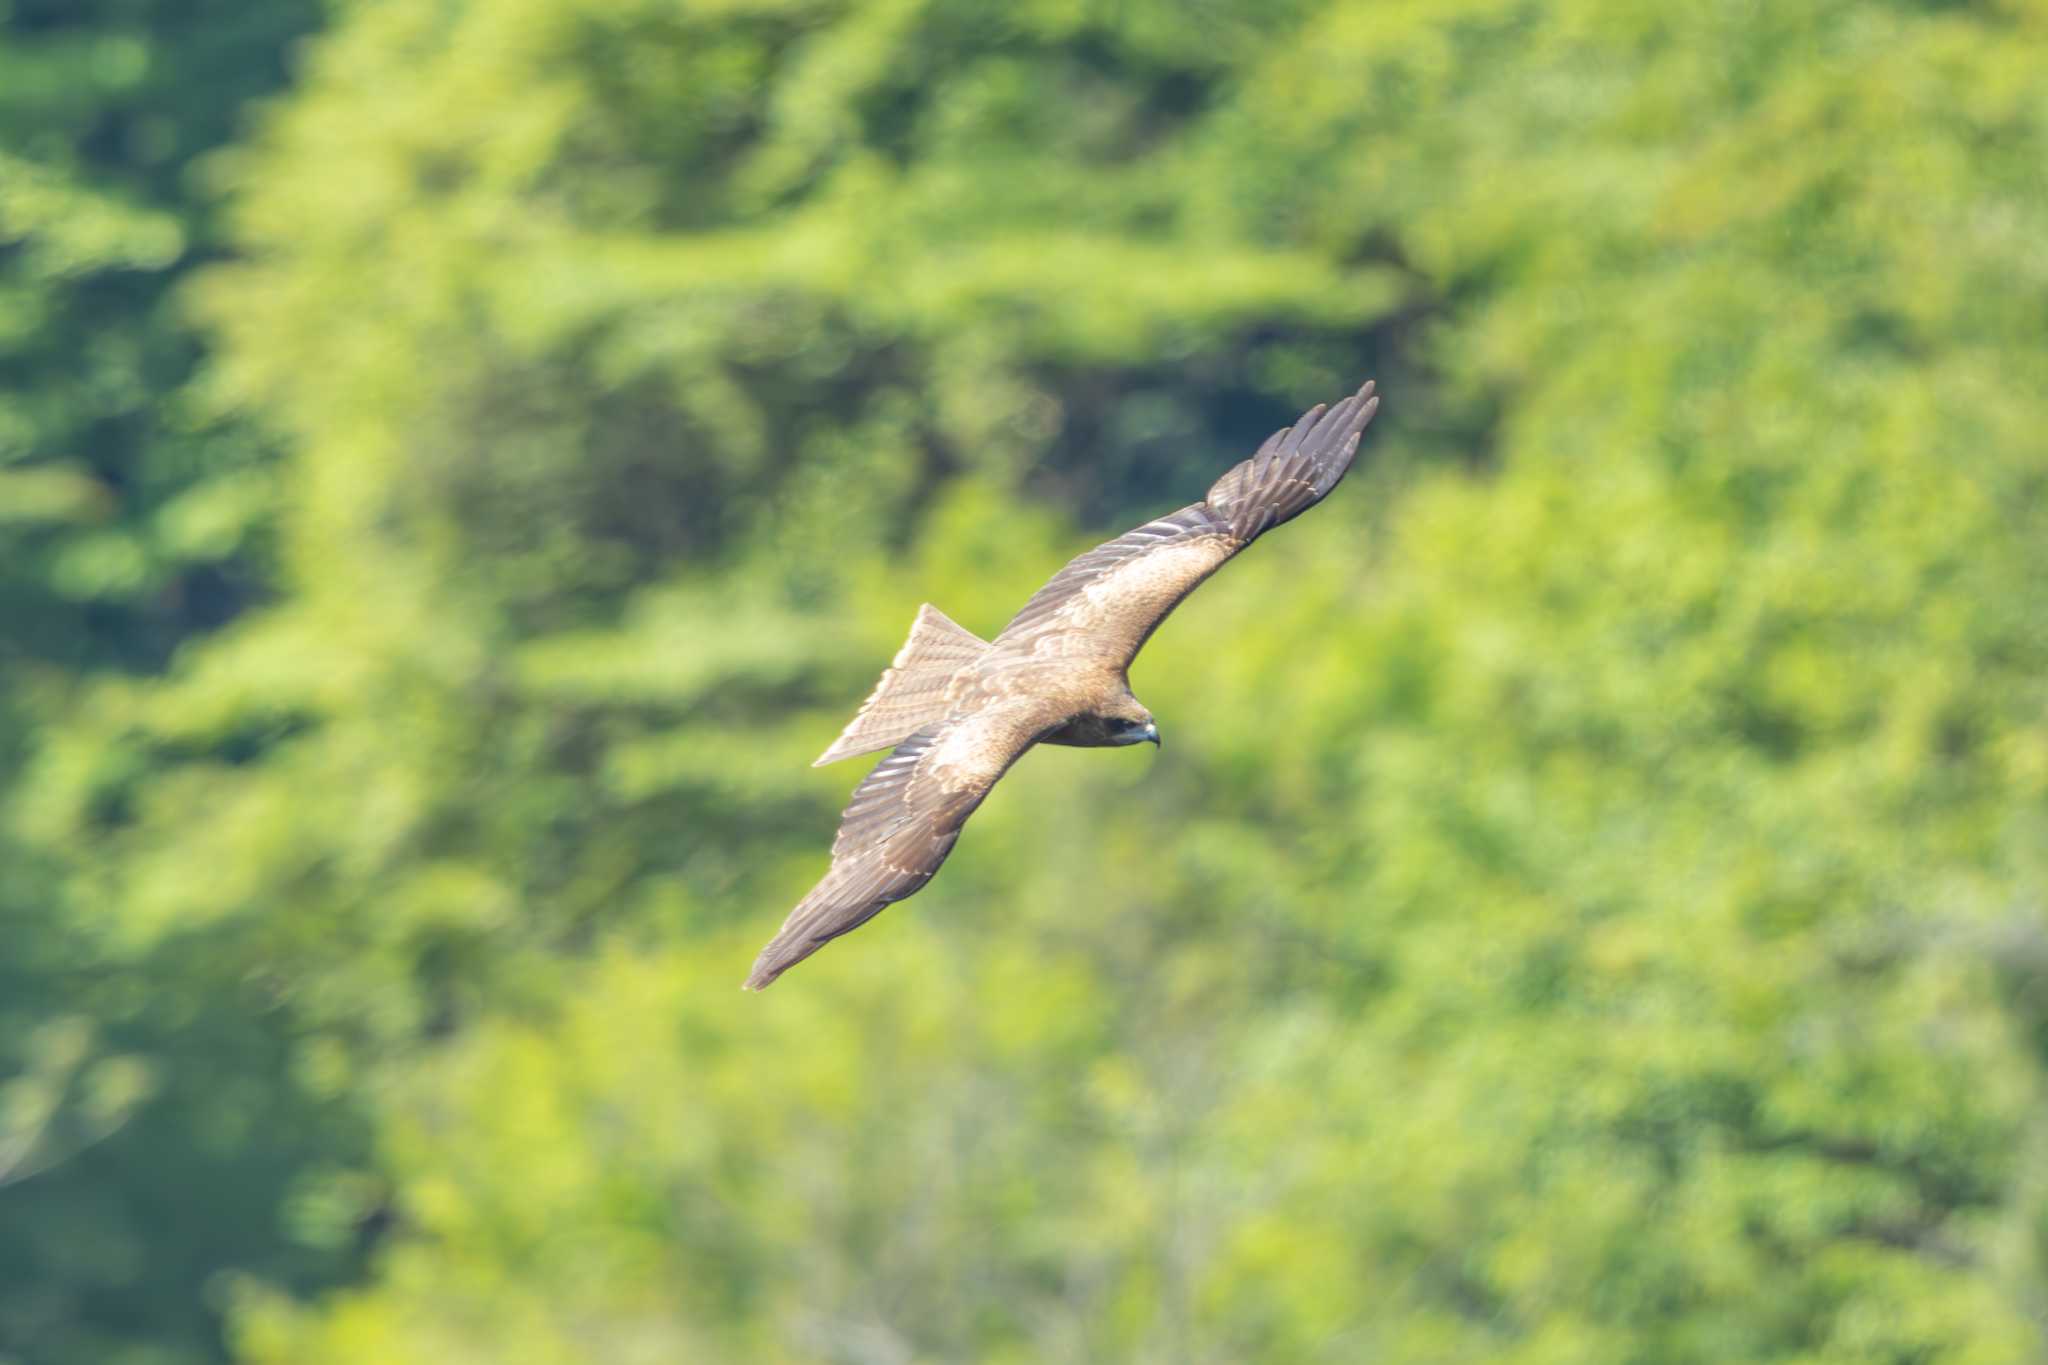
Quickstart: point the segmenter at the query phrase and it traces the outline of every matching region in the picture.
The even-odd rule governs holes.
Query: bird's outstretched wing
[[[1329,409],[1317,404],[1292,425],[1273,434],[1251,458],[1234,467],[1213,485],[1205,500],[1145,524],[1072,560],[1030,599],[994,642],[998,648],[1026,645],[1052,635],[1066,636],[1061,654],[1081,645],[1127,666],[1158,625],[1188,593],[1261,534],[1297,516],[1328,494],[1351,467],[1362,431],[1379,408],[1371,381]]]
[[[924,887],[950,853],[963,825],[994,784],[1032,743],[1042,726],[1025,714],[1030,708],[1023,702],[994,706],[920,730],[895,747],[856,788],[834,842],[831,867],[823,879],[788,916],[780,931],[760,954],[745,985],[757,991],[829,941],[864,924],[890,904]]]

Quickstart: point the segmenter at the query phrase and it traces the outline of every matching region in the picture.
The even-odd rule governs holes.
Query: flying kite
[[[928,604],[921,607],[905,644],[850,724],[815,765],[894,746],[857,787],[834,842],[830,869],[760,954],[745,985],[757,991],[771,984],[788,968],[925,886],[950,853],[966,820],[1007,770],[1035,743],[1098,747],[1160,742],[1154,717],[1129,691],[1127,667],[1162,620],[1199,584],[1265,532],[1301,514],[1331,492],[1352,464],[1362,431],[1379,408],[1372,382],[1328,409],[1318,404],[1218,480],[1202,501],[1136,528],[1074,559],[1041,588],[992,642],[985,642]]]

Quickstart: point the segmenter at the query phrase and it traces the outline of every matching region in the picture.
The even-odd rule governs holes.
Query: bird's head
[[[1128,745],[1149,742],[1158,747],[1160,743],[1159,731],[1154,718],[1147,710],[1133,701],[1128,712],[1105,717],[1110,740],[1113,745]]]

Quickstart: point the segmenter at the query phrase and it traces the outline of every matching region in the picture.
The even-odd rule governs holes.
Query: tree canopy
[[[2040,1355],[2048,1303],[2048,925],[2048,189],[2048,13],[2033,3],[1665,7],[1613,0],[1353,4],[906,0],[385,0],[172,13],[113,1],[13,9],[0,51],[0,859],[0,1302],[0,1358],[26,1362],[999,1361],[2006,1362]],[[819,871],[855,768],[809,769],[928,599],[972,630],[993,630],[1069,553],[1192,498],[1276,426],[1375,375],[1387,400],[1352,483],[1192,597],[1139,658],[1131,680],[1168,735],[1164,753],[1035,751],[992,795],[934,885],[756,999],[736,993],[752,954]]]

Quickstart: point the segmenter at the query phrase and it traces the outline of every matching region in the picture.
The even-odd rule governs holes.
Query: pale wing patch
[[[1030,657],[1038,661],[1084,660],[1098,660],[1104,655],[1104,644],[1100,639],[1085,633],[1061,630],[1041,635],[1031,642]]]
[[[924,759],[924,767],[932,778],[950,788],[987,787],[1000,778],[1026,747],[1023,741],[1038,728],[1026,716],[1038,709],[1028,701],[988,708],[969,722],[950,727],[939,736]]]
[[[1237,546],[1225,537],[1211,535],[1163,543],[1119,565],[1081,589],[1057,614],[1063,625],[1078,626],[1106,620],[1141,618],[1148,614],[1164,612],[1233,554]]]
[[[1228,526],[1199,503],[1136,528],[1075,558],[1062,568],[1024,606],[997,639],[1000,645],[1046,629],[1057,629],[1064,613],[1071,609],[1073,599],[1087,587],[1129,562],[1153,554],[1166,545],[1191,538],[1228,535]]]

